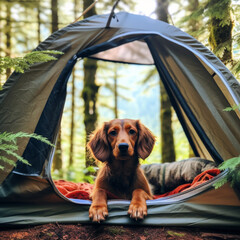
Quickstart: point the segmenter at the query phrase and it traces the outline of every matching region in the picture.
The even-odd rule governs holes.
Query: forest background
[[[192,151],[162,85],[156,70],[154,66],[143,66],[109,63],[89,59],[85,59],[76,65],[70,78],[68,85],[67,98],[53,161],[52,174],[55,179],[62,178],[73,181],[87,181],[92,182],[96,164],[86,152],[86,144],[88,136],[94,129],[105,121],[115,118],[128,118],[139,119],[157,136],[157,142],[151,155],[144,163],[156,163],[182,160],[193,156]],[[122,10],[138,14],[146,15],[152,18],[161,20],[172,24],[193,36],[215,53],[232,72],[239,81],[240,79],[240,2],[236,0],[150,0],[146,2],[142,0],[121,0],[118,5],[116,11]],[[0,57],[13,57],[21,56],[36,48],[39,43],[45,39],[52,33],[76,20],[84,10],[94,2],[93,0],[0,0]],[[112,7],[115,1],[100,0],[80,19],[96,14],[110,13]],[[0,86],[4,83],[11,73],[11,69],[7,69],[5,73],[0,75]]]

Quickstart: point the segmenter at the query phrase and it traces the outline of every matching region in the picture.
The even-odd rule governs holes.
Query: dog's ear
[[[107,123],[103,123],[105,124],[100,128],[96,130],[90,135],[90,139],[87,145],[88,148],[95,159],[103,162],[107,160],[110,156],[110,148],[107,139],[107,133],[108,125]]]
[[[138,120],[137,122],[138,134],[137,151],[139,157],[143,159],[146,159],[150,154],[151,153],[155,143],[156,138],[155,137],[150,130],[146,127]]]

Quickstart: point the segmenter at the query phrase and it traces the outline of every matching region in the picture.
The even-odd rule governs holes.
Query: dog
[[[92,194],[91,195],[92,203],[89,210],[89,217],[94,222],[104,221],[108,215],[107,202],[107,193],[113,194],[121,199],[127,199],[131,200],[128,212],[131,218],[138,220],[143,219],[147,214],[147,209],[146,200],[152,200],[152,194],[146,178],[141,168],[140,167],[139,158],[146,159],[151,153],[155,143],[155,137],[148,128],[143,125],[139,120],[125,119],[114,119],[114,120],[104,123],[102,127],[94,132],[91,136],[87,146],[94,159],[104,163],[98,172]]]

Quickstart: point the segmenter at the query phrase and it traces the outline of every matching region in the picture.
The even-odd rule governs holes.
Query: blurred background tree
[[[67,91],[67,98],[61,124],[53,167],[53,178],[63,178],[75,181],[82,181],[86,173],[86,168],[95,164],[87,155],[85,146],[88,135],[99,125],[113,118],[132,118],[139,119],[152,130],[157,137],[157,143],[151,155],[144,163],[176,161],[193,156],[189,144],[165,93],[154,66],[142,66],[108,63],[85,58],[77,63],[70,78]],[[149,0],[146,5],[145,0],[121,0],[118,5],[116,11],[123,10],[138,14],[143,14],[173,24],[192,35],[209,48],[226,64],[236,77],[240,80],[240,63],[239,59],[240,51],[240,26],[239,22],[240,16],[240,5],[238,0],[183,0]],[[33,49],[53,32],[73,22],[94,0],[23,0],[19,1],[9,0],[0,0],[0,57],[14,57],[23,55]],[[85,14],[84,18],[97,14],[110,13],[115,0],[101,0],[89,11]],[[3,84],[11,73],[10,69],[6,74],[0,76],[0,84]],[[93,167],[89,171],[95,171]]]

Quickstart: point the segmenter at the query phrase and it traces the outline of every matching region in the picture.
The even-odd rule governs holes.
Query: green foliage
[[[214,184],[214,186],[216,189],[224,185],[225,183],[230,182],[232,187],[239,185],[240,181],[240,156],[234,158],[232,158],[226,161],[219,165],[219,168],[222,172],[223,171],[227,169],[228,171],[226,176],[218,181],[218,182]],[[223,111],[233,111],[237,109],[239,109],[240,111],[240,104],[238,105],[233,105],[235,106],[225,108]]]
[[[172,231],[167,231],[167,234],[172,237],[179,237],[180,238],[185,236],[185,233],[180,233]]]
[[[16,72],[21,73],[22,73],[30,68],[33,64],[38,63],[48,62],[53,60],[57,60],[57,58],[51,55],[59,55],[64,53],[57,51],[53,51],[47,50],[45,51],[35,51],[28,53],[23,57],[18,57],[14,58],[8,57],[0,57],[0,74],[3,74],[5,69],[10,69],[8,68],[14,69]]]
[[[10,165],[16,166],[16,162],[8,158],[10,157],[10,156],[15,158],[25,164],[30,165],[26,159],[17,154],[18,149],[17,140],[20,138],[33,138],[37,140],[41,141],[51,146],[55,146],[46,138],[41,136],[34,133],[31,134],[22,132],[14,133],[2,132],[4,133],[0,133],[0,160]],[[0,169],[4,171],[4,167],[1,165],[0,165]]]
[[[225,183],[230,182],[232,187],[237,186],[239,185],[240,181],[240,156],[237,157],[233,158],[232,158],[226,161],[219,165],[219,169],[222,171],[226,170],[227,169],[228,171],[225,177],[214,184],[214,186],[216,189],[224,185]]]
[[[234,111],[238,109],[240,110],[240,104],[236,105],[233,105],[235,106],[225,108],[223,111],[228,111],[226,112],[233,111]]]
[[[22,132],[14,133],[2,132],[4,133],[0,133],[0,159],[1,161],[13,166],[16,166],[16,162],[8,158],[13,157],[25,164],[30,165],[28,161],[22,157],[17,153],[18,149],[17,140],[20,138],[33,138],[37,140],[47,144],[51,146],[54,146],[48,139],[42,136],[38,135],[34,133],[31,134]],[[7,69],[12,68],[17,72],[22,73],[26,70],[30,68],[30,66],[36,63],[46,62],[58,59],[50,55],[52,54],[55,55],[63,54],[62,52],[56,51],[51,51],[48,50],[44,51],[35,51],[27,54],[23,57],[12,58],[8,57],[0,57],[0,75]],[[4,166],[0,165],[0,169],[4,171]],[[0,91],[2,88],[0,85]]]
[[[206,7],[205,5],[206,15],[212,18],[220,19],[220,26],[223,27],[226,25],[230,25],[231,24],[231,20],[229,17],[229,13],[231,10],[231,0],[220,0],[222,1],[214,0],[209,0],[207,3]]]
[[[86,168],[83,171],[84,175],[84,179],[82,179],[86,182],[93,184],[96,177],[95,178],[96,174],[96,173],[98,169],[99,168],[94,166],[90,166]]]

